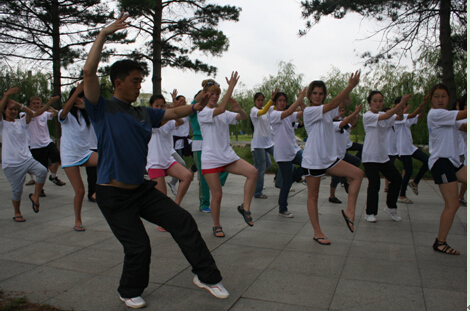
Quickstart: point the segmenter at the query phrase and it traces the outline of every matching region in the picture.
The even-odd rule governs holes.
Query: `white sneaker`
[[[207,284],[200,281],[197,275],[193,278],[193,283],[197,286],[204,289],[208,290],[211,294],[217,298],[222,299],[226,299],[230,296],[228,292],[224,287],[221,282],[220,282],[216,284]]]
[[[367,213],[365,216],[365,219],[366,221],[375,223],[377,221],[374,215],[372,214],[368,215]]]
[[[171,192],[174,193],[172,194],[176,196],[177,192],[176,186],[172,184],[170,183],[172,182],[169,182],[167,183],[171,190]]]
[[[132,298],[122,298],[121,296],[119,297],[121,301],[125,302],[126,306],[132,308],[136,309],[145,307],[146,305],[146,303],[141,296],[136,297]]]
[[[402,219],[398,214],[397,209],[391,209],[385,206],[384,211],[391,216],[392,220],[397,221],[397,222],[402,221]]]
[[[279,216],[282,216],[288,218],[293,218],[294,216],[291,212],[287,211],[285,212],[279,213]]]

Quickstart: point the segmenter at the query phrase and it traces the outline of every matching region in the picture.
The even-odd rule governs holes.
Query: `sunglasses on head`
[[[214,85],[216,85],[220,87],[220,84],[214,81],[210,81],[208,82],[207,82],[205,86],[208,87]]]

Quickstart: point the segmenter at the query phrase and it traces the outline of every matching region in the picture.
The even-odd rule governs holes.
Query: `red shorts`
[[[170,166],[166,169],[149,169],[148,171],[148,175],[150,179],[158,178],[159,177],[163,177],[168,175],[167,173],[168,169],[172,167],[174,165],[178,163],[179,162],[175,161],[174,162],[170,164]]]
[[[214,173],[225,172],[225,168],[232,164],[233,163],[231,163],[224,166],[216,168],[206,169],[202,169],[201,172],[202,175]]]

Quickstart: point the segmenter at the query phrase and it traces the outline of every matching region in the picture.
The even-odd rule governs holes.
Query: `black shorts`
[[[32,155],[35,160],[36,160],[46,167],[46,168],[49,167],[49,159],[52,165],[52,163],[60,162],[60,153],[55,143],[51,142],[48,146],[41,148],[34,149],[30,149]]]
[[[324,176],[327,170],[330,169],[336,165],[342,159],[337,159],[334,163],[327,168],[325,169],[311,169],[303,168],[304,172],[304,175],[308,176],[319,177]]]
[[[431,173],[433,177],[435,184],[442,184],[449,183],[457,181],[456,173],[465,165],[461,164],[458,168],[454,166],[449,159],[445,158],[439,158],[434,164],[431,169]]]

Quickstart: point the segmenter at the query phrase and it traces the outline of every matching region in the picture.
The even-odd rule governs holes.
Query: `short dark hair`
[[[166,101],[162,94],[155,94],[157,95],[152,95],[150,99],[149,100],[149,106],[153,106],[151,105],[158,99],[162,99],[165,105],[166,105]]]
[[[258,97],[263,96],[261,97],[265,98],[264,94],[262,92],[258,92],[254,94],[254,99],[255,101]]]
[[[383,94],[379,91],[372,91],[367,98],[367,101],[370,105],[373,96],[379,94],[383,97]]]
[[[187,98],[183,95],[179,95],[174,99],[179,100],[181,98]]]
[[[132,71],[137,70],[143,73],[143,69],[141,65],[137,62],[133,60],[127,59],[123,60],[117,61],[111,65],[110,70],[110,79],[113,86],[114,88],[115,86],[114,84],[116,79],[125,80],[125,79]]]
[[[276,103],[279,98],[279,97],[283,96],[287,99],[285,100],[288,101],[288,97],[286,93],[282,92],[277,92],[274,98],[273,102],[276,104]]]
[[[433,95],[436,90],[440,89],[446,91],[448,96],[449,96],[450,93],[448,88],[445,84],[441,83],[437,83],[439,84],[434,85],[431,89],[429,93],[430,93],[430,95],[431,99]]]

